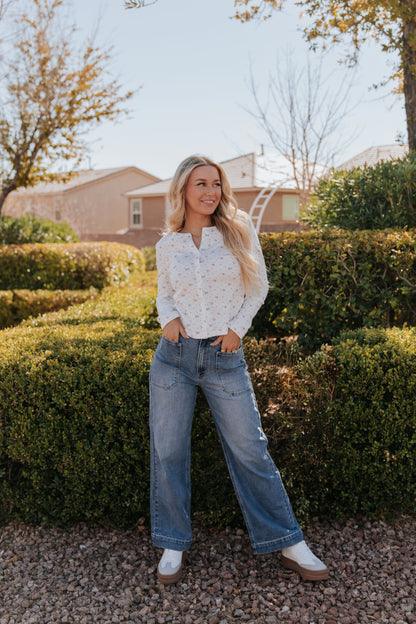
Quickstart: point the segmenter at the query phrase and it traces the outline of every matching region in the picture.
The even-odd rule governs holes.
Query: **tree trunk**
[[[408,135],[408,143],[410,151],[416,151],[416,17],[411,16],[408,20],[403,23],[403,51],[402,55],[403,65],[403,72],[404,80],[403,84]]]
[[[16,187],[14,185],[11,185],[1,188],[0,195],[0,217],[2,214],[3,206],[5,201],[7,197]]]

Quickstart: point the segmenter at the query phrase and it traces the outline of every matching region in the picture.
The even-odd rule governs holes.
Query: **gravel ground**
[[[0,526],[0,624],[64,623],[99,624],[106,622],[160,624],[167,622],[189,624],[225,624],[229,622],[319,624],[416,623],[416,518],[403,517],[392,523],[354,518],[343,524],[315,522],[305,532],[306,540],[317,555],[323,557],[330,570],[330,579],[319,583],[301,582],[297,574],[281,568],[278,553],[253,557],[245,531],[234,529],[221,531],[195,530],[193,546],[187,557],[186,572],[180,585],[167,587],[158,585],[155,574],[159,553],[151,544],[148,532],[144,527],[124,532],[78,526],[69,531],[14,525]]]

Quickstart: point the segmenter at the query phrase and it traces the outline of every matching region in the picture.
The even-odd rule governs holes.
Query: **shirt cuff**
[[[228,325],[231,330],[238,335],[241,340],[243,339],[249,328],[249,326],[247,327],[240,324],[236,324],[232,322],[231,321]]]
[[[163,319],[159,314],[158,318],[158,322],[160,323],[162,330],[168,323],[176,318],[180,318],[179,314],[176,310],[172,310],[171,314],[163,315]]]

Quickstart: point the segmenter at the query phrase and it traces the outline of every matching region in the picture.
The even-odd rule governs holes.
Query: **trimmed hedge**
[[[129,284],[105,290],[98,298],[62,312],[49,314],[2,332],[0,358],[0,511],[2,518],[65,526],[80,521],[124,527],[134,525],[139,517],[149,518],[148,372],[160,331],[143,329],[143,321],[152,309],[156,289]],[[245,350],[272,455],[281,471],[298,517],[305,519],[313,514],[325,516],[416,511],[415,489],[416,473],[416,418],[414,397],[416,388],[416,329],[392,329],[350,331],[310,357],[303,357],[296,340],[282,342],[245,340]],[[212,525],[241,524],[242,520],[226,469],[216,432],[203,397],[198,397],[192,436],[193,515]]]
[[[334,509],[370,512],[397,511],[416,511],[416,328],[404,329],[392,328],[387,330],[377,329],[344,334],[334,342],[333,355],[338,371],[336,379],[336,394],[332,401],[328,401],[324,414],[330,415],[333,449],[327,449],[325,460],[325,472],[330,492],[329,502]]]
[[[5,290],[23,289],[74,290],[80,290],[92,287],[100,289],[111,284],[116,284],[126,279],[133,273],[143,273],[145,266],[143,254],[136,247],[115,243],[83,243],[65,244],[33,244],[17,246],[9,245],[0,248],[0,289]]]
[[[0,475],[0,513],[3,518],[20,518],[28,522],[62,525],[82,520],[124,526],[131,524],[147,509],[148,457],[148,371],[159,333],[141,329],[141,319],[154,295],[154,288],[144,288],[139,297],[137,283],[105,290],[97,299],[23,323],[17,328],[4,330],[1,335],[0,368]]]
[[[383,229],[416,228],[416,153],[414,152],[399,160],[378,163],[374,166],[365,166],[347,170],[333,170],[329,176],[320,180],[302,219],[312,228],[324,229],[335,227],[356,230]]]
[[[157,269],[156,262],[156,248],[151,246],[147,246],[147,247],[140,248],[144,256],[146,265],[146,271],[152,271]]]
[[[266,263],[269,272],[270,292],[264,305],[255,319],[252,333],[257,336],[275,336],[279,338],[297,333],[301,342],[309,347],[314,348],[338,335],[342,330],[371,326],[416,325],[416,231],[407,232],[383,231],[329,231],[320,233],[316,232],[265,234],[260,236]]]
[[[369,515],[391,514],[416,511],[416,406],[414,399],[416,390],[416,328],[377,328],[347,332],[338,337],[331,346],[325,345],[317,352],[299,363],[288,375],[269,413],[272,423],[269,429],[271,445],[279,449],[285,480],[292,492],[295,505],[307,514],[350,515],[358,512]]]
[[[78,242],[79,238],[68,224],[63,222],[59,223],[40,218],[36,218],[32,215],[26,215],[19,218],[14,218],[7,216],[0,217],[0,245],[9,244],[42,243],[61,243]]]
[[[96,296],[97,290],[92,288],[88,290],[74,291],[67,290],[63,291],[34,290],[36,291],[26,290],[0,291],[0,329],[15,325],[32,316],[37,316],[44,313],[61,309],[65,309],[71,306],[85,301]]]

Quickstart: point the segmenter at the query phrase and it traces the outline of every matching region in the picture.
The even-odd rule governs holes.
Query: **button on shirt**
[[[258,262],[259,268],[258,291],[245,295],[239,262],[225,245],[221,233],[215,226],[202,228],[202,239],[199,249],[195,246],[190,233],[171,232],[163,237],[156,245],[156,252],[158,275],[158,292],[157,299],[158,319],[162,328],[172,320],[179,317],[189,337],[200,339],[227,334],[229,328],[242,338],[250,328],[253,318],[264,301],[268,291],[267,274],[263,256],[256,232],[250,221],[253,252]]]

